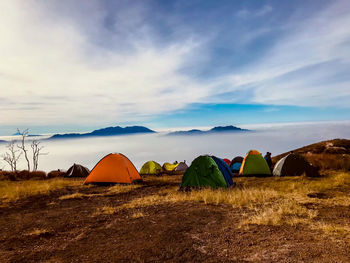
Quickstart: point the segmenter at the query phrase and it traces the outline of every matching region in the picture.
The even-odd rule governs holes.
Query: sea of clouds
[[[197,135],[177,136],[168,136],[165,131],[154,134],[149,134],[105,137],[94,137],[78,139],[46,140],[42,140],[43,151],[49,154],[40,156],[39,169],[46,171],[58,169],[67,169],[74,163],[78,163],[88,167],[90,170],[104,156],[109,153],[120,152],[127,156],[135,165],[139,169],[143,163],[149,160],[154,160],[160,163],[186,160],[189,165],[195,157],[200,155],[207,154],[230,159],[238,155],[244,156],[247,151],[251,149],[256,149],[264,154],[268,151],[275,155],[303,146],[324,140],[339,138],[345,138],[350,139],[350,121],[342,122],[272,124],[254,125],[242,125],[243,128],[250,128],[253,132],[233,133],[221,133]],[[10,169],[3,160],[0,160],[0,168],[5,169]],[[0,155],[6,152],[5,144],[0,144]],[[20,162],[20,168],[25,168],[25,162],[23,157]]]

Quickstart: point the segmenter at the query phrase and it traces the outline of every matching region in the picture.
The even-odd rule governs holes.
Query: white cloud
[[[253,11],[245,8],[242,9],[237,12],[237,16],[240,18],[249,19],[247,18],[257,17],[261,17],[273,11],[273,10],[272,6],[268,5],[265,5],[261,8]]]
[[[350,37],[350,15],[349,11],[350,5],[344,1],[337,1],[330,7],[305,21],[298,22],[298,17],[293,17],[291,21],[287,22],[288,28],[293,30],[283,38],[259,61],[242,70],[242,72],[222,77],[218,82],[227,87],[227,90],[232,90],[249,85],[253,89],[253,94],[250,98],[253,102],[265,104],[310,106],[332,106],[349,107],[350,93],[350,82],[348,78],[339,78],[329,82],[327,78],[337,74],[340,70],[349,74],[350,62],[350,53],[349,49]],[[299,74],[287,79],[286,75],[300,70]],[[302,72],[306,69],[315,65],[313,72]],[[329,63],[330,67],[315,67],[323,63]]]
[[[195,40],[188,38],[161,48],[149,41],[135,40],[133,52],[113,52],[105,48],[91,45],[87,38],[74,23],[66,23],[62,19],[57,23],[49,17],[51,13],[45,13],[31,1],[31,5],[18,1],[3,1],[1,5],[1,18],[0,29],[5,40],[0,42],[1,59],[0,64],[0,87],[2,95],[15,102],[1,106],[3,117],[0,122],[8,124],[15,123],[25,123],[48,124],[60,122],[73,123],[77,121],[92,122],[115,122],[126,118],[131,119],[133,114],[147,115],[171,111],[208,95],[210,93],[182,74],[178,73],[179,67],[183,65],[186,55],[198,45]],[[29,103],[33,104],[26,111],[23,107]],[[42,106],[38,103],[47,103]]]
[[[204,83],[180,71],[190,58],[204,64],[207,54],[198,54],[198,50],[206,50],[210,53],[210,47],[206,47],[208,37],[191,35],[190,30],[184,30],[185,34],[177,37],[175,41],[162,45],[158,44],[156,35],[145,19],[145,8],[138,6],[125,12],[115,13],[111,26],[115,29],[108,31],[104,26],[106,13],[97,2],[89,2],[84,10],[79,12],[78,9],[64,10],[73,13],[64,17],[45,1],[37,2],[9,0],[0,1],[0,91],[2,99],[0,106],[2,117],[0,121],[2,125],[30,124],[34,125],[73,124],[80,123],[97,125],[122,121],[136,121],[150,116],[184,108],[188,104],[202,102],[242,102],[234,99],[216,98],[217,92],[234,92],[249,87],[251,93],[244,102],[314,106],[348,106],[349,92],[349,82],[329,83],[320,86],[315,80],[325,74],[328,69],[323,69],[311,78],[307,75],[287,81],[283,76],[288,73],[316,64],[329,61],[341,60],[344,65],[350,65],[350,30],[349,5],[344,2],[337,2],[331,7],[308,20],[294,26],[298,18],[294,18],[289,22],[294,31],[278,42],[264,58],[234,73],[210,79]],[[259,11],[260,16],[272,12],[272,7],[267,6]],[[247,41],[255,37],[248,34]],[[261,34],[270,30],[264,29]]]

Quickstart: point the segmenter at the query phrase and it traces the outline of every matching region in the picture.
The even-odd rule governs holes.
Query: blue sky
[[[309,1],[155,1],[30,1],[5,0],[0,2],[0,30],[3,36],[0,45],[0,108],[2,115],[0,119],[0,134],[9,134],[17,127],[28,127],[36,133],[45,132],[86,130],[113,125],[147,125],[152,128],[169,127],[184,127],[254,123],[350,120],[350,1]]]

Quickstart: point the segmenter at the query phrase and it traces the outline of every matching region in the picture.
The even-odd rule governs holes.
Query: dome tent
[[[154,161],[149,161],[145,163],[140,170],[140,175],[160,175],[162,172],[162,168],[160,164]]]
[[[69,178],[76,177],[86,177],[88,176],[90,172],[89,169],[81,165],[77,164],[74,163],[73,166],[70,167],[65,174],[64,177],[71,177]]]
[[[234,164],[235,163],[242,163],[244,159],[244,157],[240,156],[235,156],[237,157],[233,158],[230,164],[230,166]]]
[[[255,150],[250,150],[245,157],[242,163],[239,174],[245,176],[262,176],[260,177],[267,176],[271,176],[271,172],[266,161],[260,153],[259,151]]]
[[[212,156],[210,157],[214,160],[223,176],[224,176],[226,183],[227,181],[228,186],[234,185],[232,178],[232,176],[233,176],[229,166],[228,166],[224,160],[214,156]]]
[[[182,183],[181,181],[180,189],[191,187],[211,187],[215,188],[222,187],[228,187],[233,185],[232,178],[230,181],[226,181],[224,176],[216,163],[213,158],[207,155],[197,157],[195,160],[194,160],[186,171],[182,178]]]
[[[273,175],[276,176],[299,176],[303,174],[304,173],[308,175],[311,166],[309,162],[302,156],[298,154],[291,153],[281,159],[277,162],[273,171]]]
[[[221,160],[223,160],[229,167],[231,162],[229,159],[225,158]]]
[[[185,172],[187,170],[188,166],[185,161],[184,162],[180,162],[174,170],[176,172]]]
[[[174,170],[178,165],[178,163],[174,164],[168,163],[170,162],[165,162],[162,167],[163,168],[165,172],[170,172],[174,171]]]
[[[244,158],[240,156],[237,156],[233,159],[232,160],[230,164],[230,168],[233,174],[234,173],[239,173],[242,163],[244,159]]]
[[[95,166],[88,177],[85,180],[84,184],[93,183],[124,183],[129,184],[141,179],[140,175],[131,161],[127,157],[120,153],[115,153],[113,154],[109,154],[102,158]]]

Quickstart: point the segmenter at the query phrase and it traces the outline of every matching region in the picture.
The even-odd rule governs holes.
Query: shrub
[[[46,179],[46,173],[43,171],[31,171],[23,170],[16,173],[17,180],[18,179],[22,180],[37,179]]]
[[[55,171],[50,171],[47,175],[48,178],[51,178],[64,177],[66,173],[60,170],[53,170]]]
[[[7,171],[0,171],[0,181],[7,180],[9,180],[13,181],[17,180],[16,174],[15,172]]]

